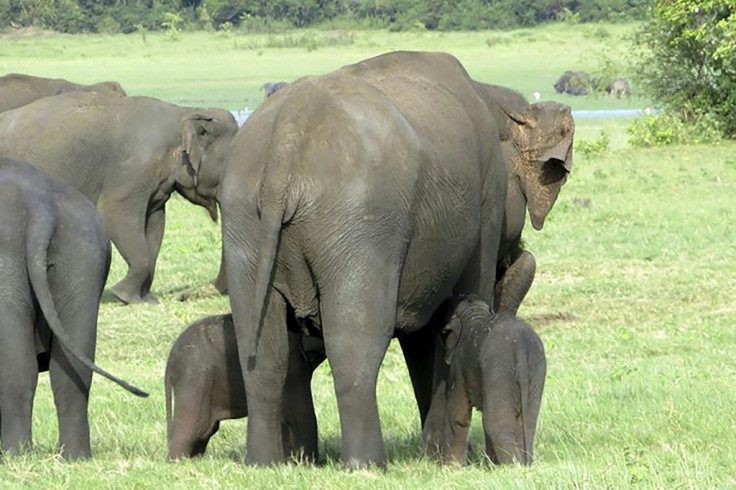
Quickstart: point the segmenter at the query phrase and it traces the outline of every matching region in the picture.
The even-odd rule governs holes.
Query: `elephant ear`
[[[520,155],[518,164],[515,171],[518,175],[523,193],[527,201],[527,207],[533,227],[538,230],[542,229],[545,219],[555,202],[560,190],[572,168],[572,152],[574,129],[574,121],[569,106],[553,102],[541,102],[529,105],[522,118],[514,119],[517,124],[512,127],[512,139]]]
[[[212,130],[213,117],[204,113],[191,113],[182,117],[181,128],[182,147],[186,162],[190,169],[195,187],[196,187],[205,149]]]
[[[462,323],[458,315],[454,314],[442,330],[443,342],[445,349],[445,356],[444,360],[447,365],[451,365],[453,361],[461,340],[462,334]]]

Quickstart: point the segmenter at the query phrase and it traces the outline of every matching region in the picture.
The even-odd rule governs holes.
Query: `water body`
[[[645,114],[657,114],[662,111],[659,109],[645,108],[643,109],[622,109],[600,110],[573,110],[572,114],[574,118],[603,118],[626,117],[636,117]],[[243,125],[253,111],[244,108],[243,110],[231,111],[239,126]]]
[[[653,115],[661,113],[661,109],[645,108],[643,109],[622,109],[600,110],[573,110],[572,114],[574,118],[600,118],[623,117],[636,117],[642,115]]]

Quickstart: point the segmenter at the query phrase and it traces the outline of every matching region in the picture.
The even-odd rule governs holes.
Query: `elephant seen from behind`
[[[226,153],[238,127],[232,113],[221,109],[184,108],[149,97],[119,97],[104,93],[71,92],[45,98],[19,108],[0,114],[0,154],[27,161],[41,170],[65,180],[95,203],[112,240],[129,267],[127,275],[112,288],[113,295],[125,303],[155,300],[150,291],[164,230],[166,202],[175,190],[191,202],[206,208],[213,220],[217,220],[217,195]]]
[[[222,183],[223,241],[233,319],[248,401],[249,417],[246,462],[265,465],[285,460],[277,408],[282,405],[288,353],[288,331],[316,331],[323,335],[335,383],[342,430],[342,459],[348,467],[385,466],[385,454],[375,398],[375,379],[390,338],[399,336],[424,422],[431,399],[434,342],[426,342],[439,318],[433,312],[454,293],[478,293],[489,305],[493,300],[508,185],[507,164],[493,112],[458,60],[444,53],[394,52],[372,58],[323,76],[302,78],[282,89],[284,96],[270,97],[253,113],[234,141]],[[558,128],[554,139],[538,138],[535,124],[523,124],[552,107],[534,105],[527,116],[519,115],[519,137],[535,143],[525,154],[534,163],[528,180],[541,187],[563,183],[571,157],[572,124]],[[559,192],[553,188],[539,194],[540,207],[530,214],[537,228]],[[552,112],[569,117],[569,108],[557,104]]]
[[[0,112],[10,110],[30,103],[44,97],[57,95],[68,92],[79,91],[115,94],[119,96],[125,96],[126,92],[118,82],[108,81],[87,85],[75,83],[59,78],[48,78],[16,73],[11,73],[0,77]]]
[[[487,304],[475,296],[453,301],[450,307],[451,317],[442,334],[445,347],[445,361],[449,368],[449,376],[445,384],[446,402],[443,412],[445,423],[439,433],[430,433],[426,426],[423,437],[426,450],[448,462],[465,463],[467,444],[473,407],[482,411],[487,456],[496,464],[531,464],[533,460],[533,445],[546,374],[546,358],[541,340],[531,327],[522,320],[508,313],[492,314]]]
[[[60,454],[67,459],[85,458],[91,456],[88,405],[93,371],[111,379],[139,397],[147,394],[102,370],[94,364],[99,303],[110,265],[110,243],[101,220],[93,205],[79,192],[59,179],[49,176],[27,164],[7,159],[0,159],[0,320],[0,437],[3,451],[14,454],[30,448],[32,407],[39,372],[48,370],[58,417]]]

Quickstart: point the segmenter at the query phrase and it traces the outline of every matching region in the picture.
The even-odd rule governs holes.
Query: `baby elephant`
[[[248,413],[243,376],[236,345],[232,316],[228,314],[208,317],[193,323],[176,340],[170,352],[165,372],[165,389],[169,458],[193,457],[204,454],[210,438],[218,431],[220,421],[246,417]],[[290,358],[285,390],[283,443],[286,457],[301,448],[306,459],[317,461],[317,424],[311,394],[310,384],[314,369],[325,359],[323,340],[289,332]],[[172,414],[172,389],[174,405]]]
[[[448,324],[443,331],[446,350],[445,362],[449,365],[449,377],[446,384],[446,402],[445,421],[439,449],[446,461],[464,462],[466,458],[468,433],[470,426],[472,406],[482,411],[487,455],[496,464],[522,463],[531,465],[533,457],[533,443],[546,373],[546,361],[543,346],[539,337],[525,322],[507,313],[493,315],[484,301],[470,296],[458,303]],[[425,427],[424,441],[427,446],[429,436]]]

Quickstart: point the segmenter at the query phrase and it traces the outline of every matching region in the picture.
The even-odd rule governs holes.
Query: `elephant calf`
[[[444,415],[444,425],[438,434],[431,433],[426,425],[423,437],[425,447],[432,451],[439,451],[445,461],[464,462],[466,458],[467,441],[473,407],[482,411],[487,455],[495,464],[508,464],[512,463],[531,464],[533,459],[533,443],[546,373],[546,361],[543,346],[537,334],[523,321],[507,313],[493,315],[484,301],[473,296],[459,302],[453,310],[453,314],[443,332],[446,351],[445,361],[449,368],[449,377],[446,383],[446,405]]]
[[[177,338],[170,352],[166,368],[165,383],[169,459],[202,455],[205,451],[210,438],[216,433],[222,420],[242,418],[248,415],[245,387],[236,345],[232,316],[228,314],[207,317],[192,324]],[[283,430],[285,456],[289,456],[293,450],[302,447],[306,458],[314,462],[317,457],[317,428],[310,388],[312,373],[325,358],[323,340],[289,332],[290,351],[289,368],[286,386],[284,416],[288,430]],[[174,405],[172,414],[172,391]]]

